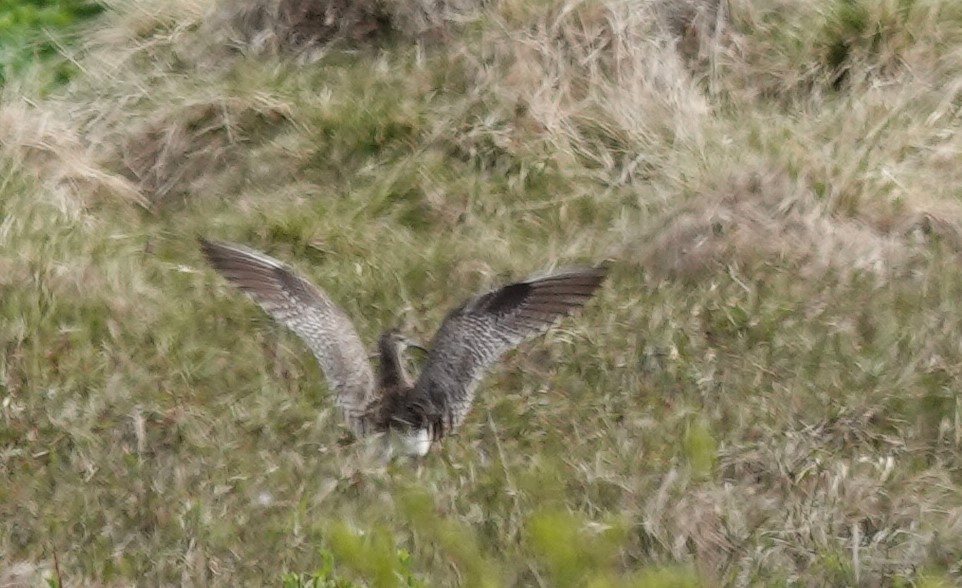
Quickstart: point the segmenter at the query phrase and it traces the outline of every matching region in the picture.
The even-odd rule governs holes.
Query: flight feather
[[[235,286],[248,294],[271,317],[297,334],[310,347],[335,395],[335,402],[356,432],[361,432],[364,412],[374,397],[376,381],[364,347],[349,317],[325,292],[276,259],[239,245],[200,239],[201,250],[211,265]]]

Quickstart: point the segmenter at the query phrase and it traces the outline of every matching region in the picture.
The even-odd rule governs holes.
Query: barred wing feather
[[[506,352],[527,340],[543,333],[558,320],[583,306],[591,298],[606,276],[607,266],[571,269],[505,286],[470,300],[447,316],[432,342],[429,357],[414,389],[412,402],[429,408],[428,419],[436,437],[455,431],[460,425],[470,408],[476,388],[485,371]]]
[[[361,432],[364,411],[375,395],[375,378],[364,347],[351,321],[344,311],[329,298],[327,294],[278,260],[259,252],[234,244],[213,242],[200,239],[201,249],[210,264],[235,286],[248,294],[273,319],[290,329],[306,342],[313,352],[334,394],[336,403],[355,432]]]

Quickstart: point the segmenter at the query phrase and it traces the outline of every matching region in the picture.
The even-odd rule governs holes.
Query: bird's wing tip
[[[600,281],[605,279],[610,271],[612,266],[613,260],[609,259],[605,259],[592,265],[580,265],[572,266],[555,271],[546,273],[541,277],[549,277],[553,275],[580,275],[597,277]]]
[[[196,235],[196,240],[202,252],[207,256],[220,250],[229,250],[237,248],[234,244],[220,241],[212,240],[200,235]]]
[[[606,258],[595,264],[592,269],[600,278],[602,280],[606,279],[610,273],[614,265],[614,260],[610,258]]]
[[[212,262],[217,258],[229,257],[234,258],[245,258],[251,262],[261,265],[274,268],[290,270],[284,263],[260,251],[244,245],[230,242],[209,240],[201,236],[197,236],[198,242],[203,254]]]

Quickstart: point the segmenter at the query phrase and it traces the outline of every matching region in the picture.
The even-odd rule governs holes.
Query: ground
[[[62,56],[20,65],[4,80],[0,112],[0,585],[571,586],[949,586],[962,582],[962,134],[962,6],[954,0],[503,0],[499,2],[188,0],[110,0],[105,11],[51,42]],[[585,311],[511,354],[485,378],[466,426],[420,463],[381,463],[370,445],[348,439],[309,350],[202,263],[197,236],[241,242],[292,263],[343,305],[369,346],[387,326],[427,340],[450,308],[488,287],[554,267],[610,260],[611,278]]]

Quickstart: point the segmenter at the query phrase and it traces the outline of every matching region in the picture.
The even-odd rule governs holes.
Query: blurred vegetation
[[[345,539],[352,544],[351,553],[346,553],[343,559],[349,562],[361,562],[372,556],[382,563],[374,565],[382,568],[371,584],[375,586],[400,586],[406,588],[420,588],[426,585],[410,572],[411,555],[403,550],[399,550],[392,556],[382,560],[381,555],[367,552],[367,545],[349,531],[343,529],[333,534],[341,539],[334,539],[335,545],[341,540],[342,549]],[[323,563],[320,569],[312,573],[288,573],[282,577],[282,588],[351,588],[361,585],[337,575],[335,568],[335,556],[331,551],[323,550],[320,555]],[[344,533],[351,537],[347,540]]]
[[[0,5],[0,86],[9,77],[22,73],[30,66],[36,65],[38,61],[47,61],[45,67],[36,69],[54,85],[66,82],[69,78],[77,73],[76,65],[64,57],[64,43],[69,43],[70,35],[66,34],[85,21],[102,13],[105,8],[102,3],[88,0],[1,0]]]

